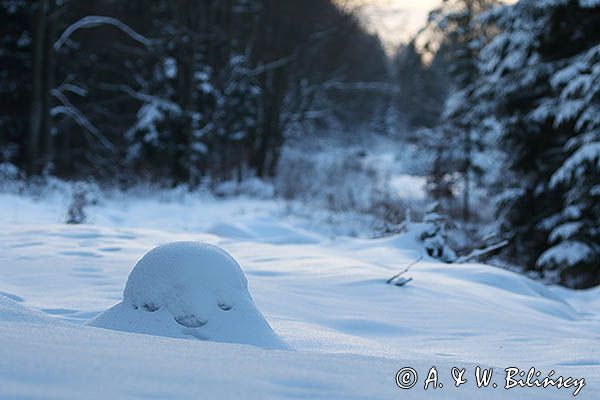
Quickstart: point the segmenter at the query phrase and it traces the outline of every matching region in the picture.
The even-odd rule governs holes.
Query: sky
[[[369,28],[377,32],[387,47],[395,47],[400,43],[405,42],[421,28],[426,21],[428,12],[440,4],[442,0],[337,0],[339,3],[357,8]]]
[[[340,4],[354,8],[356,8],[363,17],[367,27],[376,32],[382,40],[385,46],[387,51],[391,52],[401,43],[407,42],[426,22],[429,11],[442,3],[442,0],[335,0]],[[507,3],[512,3],[516,0],[508,0]]]

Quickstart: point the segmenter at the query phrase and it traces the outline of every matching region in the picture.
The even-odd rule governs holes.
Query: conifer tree
[[[487,27],[479,23],[478,17],[499,4],[497,0],[445,0],[440,8],[432,11],[428,29],[432,37],[429,47],[436,47],[436,57],[443,58],[451,84],[451,95],[447,98],[440,123],[436,129],[436,136],[440,139],[433,145],[436,156],[430,176],[428,187],[430,192],[439,199],[444,197],[451,198],[459,191],[461,192],[461,218],[467,222],[472,216],[471,201],[474,179],[481,177],[481,167],[478,163],[477,155],[483,151],[483,134],[479,120],[480,110],[472,108],[473,104],[468,101],[477,87],[475,83],[478,76],[477,62],[479,51],[490,37]]]
[[[487,23],[496,25],[500,32],[481,53],[481,76],[478,82],[478,99],[491,105],[502,128],[502,140],[500,145],[506,156],[504,176],[496,182],[504,188],[499,207],[502,234],[510,240],[511,257],[531,269],[536,269],[549,280],[575,287],[585,287],[600,283],[598,234],[600,225],[598,206],[599,162],[599,83],[600,63],[600,2],[594,1],[522,0],[515,5],[503,8],[489,15]]]

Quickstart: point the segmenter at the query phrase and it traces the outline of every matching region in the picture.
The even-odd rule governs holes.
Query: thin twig
[[[414,279],[411,277],[404,280],[404,281],[392,283],[395,285],[393,286],[401,287],[407,284],[408,283]]]
[[[419,262],[423,259],[423,256],[420,256],[420,257],[412,262],[402,271],[392,277],[385,282],[388,284],[390,284],[396,279],[402,275],[410,270],[410,268]],[[408,281],[412,280],[412,278],[411,278],[403,284],[408,283]]]

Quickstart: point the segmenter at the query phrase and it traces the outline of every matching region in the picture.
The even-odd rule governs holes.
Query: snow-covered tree
[[[549,279],[574,287],[585,287],[600,283],[600,248],[598,244],[600,213],[598,208],[599,156],[600,46],[600,2],[593,0],[570,1],[556,0],[522,0],[517,4],[499,9],[486,17],[485,22],[496,27],[499,32],[480,54],[480,74],[471,104],[476,101],[494,111],[494,116],[502,128],[502,139],[499,146],[505,154],[504,174],[495,181],[503,189],[499,204],[503,235],[510,240],[511,255],[530,269],[537,269]]]
[[[478,16],[488,11],[500,3],[495,0],[445,0],[441,7],[431,12],[430,19],[426,30],[431,38],[425,47],[429,49],[435,48],[434,58],[443,59],[446,66],[452,94],[446,99],[439,126],[435,129],[435,140],[431,145],[436,154],[436,160],[433,164],[428,185],[430,193],[440,200],[451,199],[459,193],[462,197],[462,217],[465,221],[471,218],[471,200],[474,181],[481,176],[481,167],[477,162],[477,156],[482,153],[485,130],[481,123],[483,113],[478,104],[469,101],[477,87],[476,82],[478,75],[477,61],[479,52],[490,36],[488,26],[479,22]]]
[[[403,120],[401,124],[405,124],[409,128],[419,128],[423,127],[430,128],[438,124],[443,107],[449,85],[446,78],[445,67],[441,62],[442,57],[436,58],[429,64],[424,61],[422,55],[416,47],[416,41],[412,40],[408,43],[399,47],[394,57],[392,65],[394,79],[398,86],[398,92],[394,97],[395,104]]]
[[[0,162],[7,160],[33,176],[47,172],[70,179],[91,176],[110,181],[133,182],[140,176],[169,184],[196,184],[207,178],[219,180],[246,175],[274,176],[281,150],[292,130],[300,138],[309,130],[324,130],[334,126],[351,126],[375,113],[374,98],[382,96],[368,88],[369,80],[381,81],[386,73],[386,56],[377,36],[367,33],[357,16],[332,0],[314,0],[308,8],[304,0],[184,0],[128,1],[0,0],[0,94],[3,100],[0,111]]]
[[[426,213],[423,219],[423,223],[424,227],[420,237],[423,242],[427,254],[432,257],[437,258],[449,263],[455,261],[457,257],[456,253],[452,247],[449,238],[455,232],[456,224],[449,218],[443,214],[438,203],[433,203],[427,208]]]
[[[254,77],[246,57],[240,54],[232,54],[227,65],[217,79],[217,84],[213,89],[214,101],[212,113],[209,123],[211,128],[207,133],[207,140],[211,155],[211,167],[213,176],[218,179],[231,179],[233,173],[237,173],[237,178],[241,179],[249,160],[244,148],[252,147],[252,141],[258,128],[259,118],[259,105],[261,89]]]
[[[570,58],[567,65],[554,74],[550,83],[558,95],[554,102],[539,106],[554,108],[553,123],[555,127],[567,127],[571,133],[569,140],[563,145],[563,152],[568,155],[551,177],[550,186],[563,194],[563,204],[559,212],[551,216],[543,222],[544,227],[550,230],[549,240],[553,246],[544,252],[537,261],[538,266],[546,271],[551,270],[560,274],[561,281],[571,286],[579,287],[600,284],[600,42]],[[600,18],[595,21],[600,24]]]

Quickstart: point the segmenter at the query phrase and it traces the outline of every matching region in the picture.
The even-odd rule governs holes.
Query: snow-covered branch
[[[347,91],[367,91],[388,92],[395,93],[400,91],[399,86],[385,82],[331,82],[322,86],[326,89],[331,89]]]
[[[72,24],[64,31],[54,45],[54,49],[57,50],[61,48],[74,32],[80,29],[86,29],[96,27],[102,25],[110,25],[116,27],[136,41],[147,47],[149,47],[154,41],[140,34],[126,24],[116,18],[105,16],[86,16]]]
[[[58,99],[63,104],[55,107],[50,112],[51,116],[54,116],[62,114],[72,118],[76,123],[85,129],[98,139],[101,144],[113,153],[116,153],[117,151],[113,143],[108,140],[100,131],[100,130],[93,125],[82,112],[70,102],[63,93],[55,89],[52,91],[52,95]]]
[[[453,262],[457,263],[463,263],[476,258],[480,258],[485,255],[492,253],[505,247],[510,243],[507,240],[491,245],[482,249],[475,249],[470,253],[464,256],[460,257]]]
[[[250,75],[254,76],[259,75],[266,72],[280,68],[286,65],[291,61],[292,57],[286,57],[266,64],[262,64],[250,71]]]
[[[117,84],[103,83],[98,86],[105,90],[112,90],[119,91],[125,93],[135,99],[141,101],[145,103],[155,103],[160,105],[165,108],[178,112],[180,111],[179,107],[173,102],[167,99],[162,98],[152,95],[136,90],[128,85],[124,84]]]
[[[88,89],[84,87],[78,86],[74,84],[68,83],[63,83],[55,89],[54,90],[59,92],[62,93],[66,92],[70,92],[77,95],[81,97],[85,97],[88,93]]]

